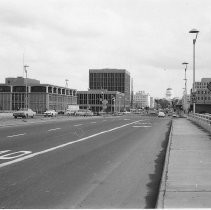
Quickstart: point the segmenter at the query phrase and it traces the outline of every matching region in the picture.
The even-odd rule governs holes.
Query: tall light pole
[[[28,65],[24,65],[24,69],[26,76],[26,84],[25,82],[26,88],[25,86],[26,90],[25,103],[25,108],[28,108],[28,96],[27,83],[27,67],[30,67]]]
[[[185,80],[184,78],[185,82],[185,86],[184,97],[184,107],[186,113],[187,110],[187,79],[186,75],[187,67],[188,63],[186,62],[181,63],[184,65],[185,65]]]
[[[195,46],[197,38],[199,32],[197,29],[193,29],[188,32],[196,35],[194,39],[193,40],[193,86],[192,95],[194,98],[196,94],[195,93]],[[193,101],[193,114],[195,114],[195,103],[196,103],[194,99]]]

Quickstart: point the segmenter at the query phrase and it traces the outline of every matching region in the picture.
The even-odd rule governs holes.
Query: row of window
[[[211,99],[210,95],[209,97],[198,97],[198,100],[211,100]]]
[[[199,89],[197,92],[199,94],[211,94],[211,91],[203,90],[200,91]]]

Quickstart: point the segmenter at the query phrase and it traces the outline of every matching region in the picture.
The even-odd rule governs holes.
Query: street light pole
[[[191,33],[196,34],[195,38],[193,40],[193,86],[192,95],[195,95],[195,46],[197,38],[199,31],[195,29],[193,29],[190,31],[188,32]],[[193,102],[193,114],[195,114],[195,99]]]
[[[184,65],[185,65],[185,80],[184,78],[185,82],[185,88],[184,99],[184,103],[185,113],[187,110],[187,80],[186,75],[187,67],[188,63],[186,62],[181,63]]]
[[[28,96],[27,83],[27,67],[30,67],[28,65],[24,65],[24,70],[26,74],[26,84],[25,82],[26,88],[25,86],[26,90],[25,103],[25,108],[28,108]]]

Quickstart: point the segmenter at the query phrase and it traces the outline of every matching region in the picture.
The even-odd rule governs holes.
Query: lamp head
[[[196,33],[196,34],[200,32],[196,29],[193,29],[188,32],[190,33]]]
[[[184,65],[188,65],[188,63],[186,62],[181,63]]]

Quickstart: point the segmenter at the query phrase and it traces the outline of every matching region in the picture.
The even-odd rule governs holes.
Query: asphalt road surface
[[[171,118],[163,118],[134,115],[126,115],[118,117],[105,117],[80,119],[72,121],[66,120],[51,121],[43,123],[3,127],[0,127],[0,208],[27,208],[114,208],[154,208],[157,196],[167,141],[171,122]]]

